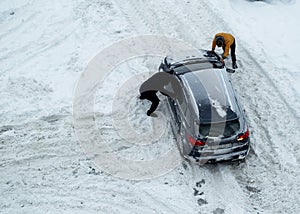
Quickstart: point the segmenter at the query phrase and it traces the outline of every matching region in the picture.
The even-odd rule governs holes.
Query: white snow
[[[0,5],[0,193],[0,213],[215,213],[299,213],[300,141],[300,63],[298,57],[300,46],[299,14],[300,2],[295,0],[277,0],[267,2],[236,0],[187,1],[155,0],[144,1],[140,0],[121,1],[89,0],[40,1],[36,0],[1,0]],[[237,45],[238,70],[230,76],[248,116],[251,134],[252,148],[245,162],[219,163],[200,166],[181,160],[177,153],[178,163],[174,170],[155,164],[150,169],[165,171],[146,180],[117,178],[95,161],[99,157],[86,154],[81,142],[77,139],[74,128],[73,106],[75,91],[87,65],[99,52],[124,39],[144,35],[160,35],[183,41],[196,48],[210,49],[213,35],[219,32],[230,32],[235,36]],[[155,160],[172,149],[177,149],[175,140],[169,126],[163,96],[155,118],[148,118],[145,113],[149,106],[149,102],[137,100],[139,84],[156,70],[162,57],[148,55],[129,59],[113,67],[112,71],[98,71],[109,73],[102,85],[98,89],[94,103],[94,124],[96,129],[91,131],[91,136],[98,136],[109,145],[106,151],[128,160]],[[121,103],[129,102],[127,119],[131,129],[138,133],[136,138],[129,140],[119,134],[113,119],[114,102]],[[116,100],[120,87],[130,82],[130,90],[125,97]],[[118,167],[110,160],[105,160],[113,166]],[[166,50],[171,44],[162,44]],[[226,62],[231,65],[230,59]]]

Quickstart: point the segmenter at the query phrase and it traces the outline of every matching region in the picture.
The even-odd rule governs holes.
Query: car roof
[[[178,75],[188,72],[192,71],[197,70],[212,68],[223,68],[223,64],[220,62],[220,58],[218,55],[210,53],[209,52],[208,50],[199,49],[197,50],[193,50],[183,51],[179,53],[175,53],[175,54],[171,56],[167,56],[165,59],[166,63],[172,71],[173,70]]]
[[[180,76],[186,87],[194,97],[198,110],[199,115],[200,123],[214,123],[237,119],[240,115],[240,111],[236,99],[235,94],[225,69],[203,69],[196,71],[185,73]]]

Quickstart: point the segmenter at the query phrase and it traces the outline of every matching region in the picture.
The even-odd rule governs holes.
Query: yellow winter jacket
[[[223,37],[225,41],[225,45],[224,49],[223,58],[225,58],[229,55],[229,51],[230,47],[233,43],[235,40],[233,36],[231,34],[227,33],[219,33],[217,34],[216,34],[213,40],[212,45],[212,50],[214,50],[216,46],[216,37],[221,36]]]

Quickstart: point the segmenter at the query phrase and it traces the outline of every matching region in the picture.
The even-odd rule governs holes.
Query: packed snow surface
[[[299,59],[300,41],[299,15],[300,1],[294,1],[194,0],[148,0],[107,1],[103,0],[57,0],[49,1],[27,0],[1,0],[0,5],[0,193],[0,213],[211,213],[215,214],[230,213],[300,213],[300,166],[300,101],[300,63]],[[236,37],[238,68],[230,77],[247,115],[251,136],[251,150],[245,161],[200,165],[196,165],[182,159],[176,152],[171,156],[178,157],[178,164],[171,169],[160,168],[166,172],[144,179],[130,179],[118,176],[93,160],[99,157],[89,155],[75,132],[76,126],[74,122],[77,113],[73,111],[75,93],[81,80],[85,78],[84,71],[94,57],[113,45],[125,39],[147,35],[163,36],[186,43],[195,48],[210,49],[213,36],[219,32],[230,32]],[[141,56],[124,60],[108,71],[98,71],[108,73],[95,94],[93,122],[95,127],[87,137],[99,135],[109,146],[107,153],[120,155],[128,160],[150,161],[176,148],[175,138],[170,129],[165,97],[160,96],[161,101],[155,117],[147,117],[145,113],[149,106],[149,102],[137,100],[139,85],[156,70],[165,52],[163,47],[161,54]],[[113,109],[127,102],[129,107],[125,119],[130,121],[128,126],[136,131],[136,136],[125,141],[123,133],[118,133],[119,124],[114,124],[113,118],[120,116]],[[108,159],[104,162],[112,168],[119,169],[115,161]],[[119,90],[124,84],[128,86],[123,92]],[[159,169],[160,165],[152,164],[152,168]],[[117,57],[121,52],[116,51],[112,54]],[[226,62],[230,68],[231,64],[230,57]],[[149,135],[149,129],[158,134]],[[173,44],[160,44],[165,48]],[[149,137],[154,142],[149,144]]]

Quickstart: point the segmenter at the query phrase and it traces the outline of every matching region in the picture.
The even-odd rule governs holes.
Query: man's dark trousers
[[[140,99],[146,99],[152,102],[150,109],[147,112],[148,117],[150,115],[155,111],[159,104],[159,100],[160,101],[156,94],[158,92],[156,91],[146,91],[141,93]]]

